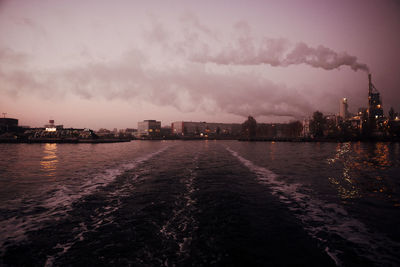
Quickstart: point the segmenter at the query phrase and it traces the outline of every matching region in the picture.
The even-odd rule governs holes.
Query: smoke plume
[[[343,66],[347,66],[355,71],[359,70],[369,72],[369,69],[367,65],[359,62],[357,57],[344,52],[337,52],[320,44],[318,47],[312,47],[303,42],[292,45],[289,40],[282,38],[269,38],[265,37],[258,41],[252,36],[250,26],[245,22],[239,22],[234,27],[236,34],[234,41],[224,46],[215,52],[210,52],[211,49],[204,49],[190,54],[190,60],[201,63],[214,63],[222,65],[258,65],[265,64],[276,67],[286,67],[292,65],[304,64],[316,68],[321,68],[327,70],[337,69]]]

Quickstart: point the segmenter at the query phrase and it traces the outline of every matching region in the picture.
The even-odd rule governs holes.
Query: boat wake
[[[49,196],[41,203],[36,204],[34,210],[25,212],[26,215],[12,216],[0,222],[0,246],[3,252],[11,245],[20,242],[26,238],[26,232],[33,231],[40,229],[47,220],[60,220],[72,210],[72,204],[86,196],[93,194],[97,190],[110,184],[119,176],[125,172],[136,168],[141,164],[151,159],[168,149],[171,145],[162,148],[156,151],[135,159],[130,162],[124,163],[118,166],[103,171],[95,175],[78,187],[74,186],[69,187],[64,185],[52,190]],[[75,229],[76,234],[74,240],[79,240],[84,232],[85,225],[83,223],[81,229]],[[63,245],[63,253],[65,253],[73,242],[72,243]],[[99,214],[99,221],[102,222],[102,218],[108,214]],[[113,212],[119,207],[110,207]]]
[[[278,175],[267,169],[256,165],[239,155],[239,154],[228,147],[226,149],[236,158],[251,171],[257,175],[259,183],[267,186],[272,190],[272,194],[278,197],[281,202],[286,204],[289,210],[293,212],[297,218],[301,221],[305,230],[323,246],[326,253],[334,260],[337,265],[342,265],[343,252],[340,248],[340,243],[347,242],[351,242],[357,254],[379,264],[387,262],[389,264],[395,262],[400,263],[396,251],[399,251],[400,245],[383,235],[376,233],[372,233],[363,223],[356,219],[351,217],[343,207],[337,204],[325,202],[314,198],[311,193],[311,190],[298,183],[290,184],[284,182],[278,179]]]

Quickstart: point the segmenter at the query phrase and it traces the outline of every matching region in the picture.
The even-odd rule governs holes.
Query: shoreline
[[[50,138],[46,138],[44,139],[22,139],[24,140],[18,139],[0,139],[0,143],[29,143],[27,144],[34,143],[75,143],[73,144],[88,143],[96,144],[99,143],[110,143],[125,142],[129,142],[132,140],[130,139],[70,139]]]

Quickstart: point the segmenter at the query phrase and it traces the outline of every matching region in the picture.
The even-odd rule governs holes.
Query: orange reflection
[[[42,170],[46,172],[47,176],[55,176],[58,162],[57,156],[56,151],[57,153],[57,145],[56,143],[52,144],[46,143],[44,147],[44,155],[40,163]]]
[[[272,141],[269,147],[270,147],[270,152],[269,150],[270,154],[270,158],[271,160],[275,160],[275,152],[276,148],[275,143],[276,142]]]
[[[389,148],[387,143],[377,143],[376,145],[375,152],[375,156],[373,159],[374,162],[376,166],[377,167],[381,169],[385,169],[389,167],[390,163],[389,158]]]
[[[389,143],[362,144],[359,142],[351,144],[349,143],[338,144],[336,148],[336,152],[335,156],[327,160],[329,164],[341,169],[342,173],[337,177],[330,177],[328,181],[336,187],[339,196],[343,199],[359,198],[363,195],[367,195],[377,197],[385,197],[390,198],[391,190],[387,185],[385,179],[381,174],[381,170],[387,170],[393,163],[390,156]],[[368,173],[368,175],[363,174]]]
[[[343,199],[349,199],[361,197],[361,191],[358,187],[357,183],[351,175],[352,170],[356,168],[360,168],[355,161],[350,158],[351,150],[351,143],[338,143],[336,149],[336,155],[332,158],[328,159],[328,164],[333,164],[340,160],[343,165],[343,172],[341,177],[336,179],[332,177],[328,178],[330,182],[336,186],[339,196]]]

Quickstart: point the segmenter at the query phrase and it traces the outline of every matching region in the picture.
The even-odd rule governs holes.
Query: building
[[[63,125],[55,125],[54,120],[49,120],[49,124],[47,124],[44,126],[46,131],[49,132],[54,132],[58,130],[60,130],[64,128]]]
[[[372,128],[376,128],[378,126],[382,126],[383,123],[385,119],[383,111],[382,100],[381,102],[380,94],[373,84],[372,83],[371,78],[371,74],[368,75],[369,81],[368,102],[368,110],[367,108],[368,118],[369,122],[372,127]]]
[[[152,120],[145,120],[142,122],[138,122],[138,127],[137,131],[138,137],[158,137],[160,136],[161,128],[161,123],[160,121]]]
[[[134,138],[137,132],[137,129],[131,128],[126,128],[123,133],[125,137],[130,138]]]
[[[3,117],[5,118],[0,118],[0,131],[2,132],[15,131],[18,127],[18,119],[11,118],[7,118]]]
[[[160,133],[161,137],[166,138],[171,138],[172,136],[172,128],[169,126],[165,126],[161,128],[161,132]]]
[[[309,138],[311,136],[310,127],[310,120],[312,119],[308,118],[306,118],[302,120],[302,127],[303,125],[302,132],[302,136],[306,138]]]
[[[211,135],[232,136],[239,136],[241,132],[241,124],[235,123],[218,123],[196,122],[192,122],[178,121],[172,123],[171,126],[172,134],[180,136],[194,136],[207,137]]]
[[[339,116],[343,119],[347,119],[349,117],[348,108],[347,98],[342,98],[344,99],[341,99],[340,103]]]
[[[367,112],[367,108],[363,107],[360,107],[358,110],[358,111],[357,115],[361,117],[362,117],[366,116]]]

